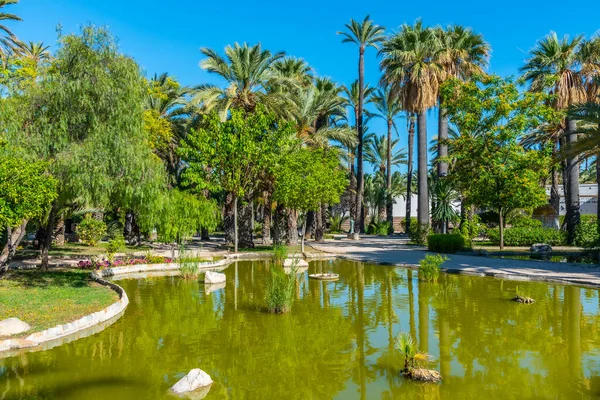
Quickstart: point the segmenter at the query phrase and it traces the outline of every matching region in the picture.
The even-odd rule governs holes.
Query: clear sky
[[[20,0],[19,4],[6,8],[24,18],[22,23],[10,23],[13,30],[21,39],[55,44],[56,40],[56,27],[60,22],[64,33],[77,32],[83,24],[107,25],[119,40],[122,51],[135,58],[149,76],[166,71],[187,85],[220,82],[197,67],[201,57],[199,49],[205,46],[221,51],[226,45],[236,42],[261,43],[265,48],[304,58],[315,70],[318,75],[327,76],[342,84],[349,84],[357,78],[357,48],[350,44],[342,44],[337,33],[350,18],[361,19],[367,14],[391,33],[405,22],[411,23],[420,17],[426,25],[462,24],[482,33],[493,49],[489,71],[502,75],[516,75],[527,50],[552,29],[559,34],[593,34],[600,29],[600,5],[597,0],[582,0],[577,2],[516,0],[493,1],[448,1],[432,0],[428,2],[331,0],[277,1],[212,1],[190,0],[171,1],[143,0]],[[366,55],[366,80],[375,86],[379,79],[377,52],[372,48]],[[437,133],[436,116],[432,112],[428,131],[431,138]],[[370,131],[384,134],[385,127],[381,122],[372,122]],[[402,148],[406,146],[406,129],[400,131]]]

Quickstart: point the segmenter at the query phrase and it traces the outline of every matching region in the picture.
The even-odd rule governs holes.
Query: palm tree
[[[537,42],[536,46],[531,50],[525,64],[520,70],[523,74],[523,79],[530,83],[530,90],[537,92],[548,92],[554,95],[553,106],[558,110],[567,110],[570,106],[581,103],[586,102],[586,93],[583,78],[581,72],[581,64],[580,49],[584,39],[582,35],[577,36],[571,40],[567,35],[560,40],[555,32],[551,32],[549,35]],[[580,221],[579,200],[579,164],[576,158],[568,157],[566,164],[566,180],[565,184],[566,202],[566,218],[569,244],[573,242],[575,235],[575,230]],[[567,145],[573,146],[577,138],[575,121],[567,117],[565,121],[565,132]]]
[[[374,135],[366,142],[365,151],[365,160],[379,171],[386,179],[386,188],[387,186],[387,176],[390,175],[390,189],[391,187],[391,176],[389,168],[394,166],[398,166],[406,163],[406,153],[402,149],[392,154],[391,158],[390,167],[388,167],[388,158],[387,153],[389,146],[387,137]],[[391,145],[393,149],[398,143],[400,139],[393,139]]]
[[[387,124],[387,163],[386,188],[390,193],[392,184],[392,156],[394,144],[392,140],[392,129],[397,130],[395,119],[403,112],[400,100],[396,92],[392,91],[391,87],[387,86],[382,89],[379,89],[373,97],[373,103],[377,112],[373,115],[385,120]],[[386,210],[387,220],[393,227],[393,199],[388,195],[389,200],[386,205]]]
[[[36,66],[51,59],[51,54],[49,50],[50,46],[48,46],[41,42],[33,42],[17,42],[16,46],[14,50],[16,54],[22,57],[31,60]]]
[[[214,85],[204,84],[197,86],[194,90],[192,101],[196,104],[201,104],[205,111],[217,110],[222,119],[226,118],[228,110],[232,107],[238,107],[243,109],[247,112],[252,112],[258,103],[264,104],[266,110],[281,114],[289,103],[288,95],[282,90],[268,90],[271,86],[292,85],[291,80],[287,79],[281,79],[281,74],[277,72],[274,67],[277,62],[284,58],[283,52],[273,54],[267,50],[263,50],[260,44],[253,46],[235,44],[225,48],[225,59],[213,50],[208,48],[202,48],[201,52],[207,58],[200,62],[200,67],[207,71],[218,75],[226,81],[228,87],[222,88]]]
[[[358,151],[357,182],[356,219],[360,231],[364,233],[364,220],[362,210],[362,200],[364,189],[363,148],[363,112],[365,92],[364,77],[364,55],[367,48],[372,47],[378,49],[379,43],[384,42],[384,34],[385,28],[374,23],[367,15],[361,23],[351,19],[350,23],[345,25],[347,32],[337,32],[344,37],[341,43],[353,43],[357,45],[359,49],[358,74],[358,103],[356,127],[357,127],[358,144],[357,153]]]
[[[459,220],[459,215],[452,205],[459,201],[459,196],[452,183],[452,182],[443,176],[434,176],[432,179],[431,191],[432,203],[432,220],[440,224],[442,228],[442,233],[446,235],[448,222]]]
[[[313,82],[313,69],[304,60],[293,57],[284,57],[286,58],[280,59],[273,64],[273,69],[280,78],[287,80],[293,80],[299,83],[303,87],[309,87]]]
[[[15,43],[17,42],[17,38],[9,27],[4,24],[4,21],[22,21],[21,18],[14,14],[6,13],[1,11],[5,7],[10,5],[17,4],[19,0],[0,0],[0,57],[4,60],[7,58],[8,54],[12,52],[15,48]]]
[[[406,201],[405,222],[405,227],[406,233],[410,232],[411,226],[412,200],[413,176],[414,137],[415,129],[415,117],[413,113],[407,113],[408,148],[407,167]]]
[[[435,30],[423,26],[419,19],[413,26],[404,24],[399,32],[385,42],[381,51],[382,58],[381,65],[384,75],[382,79],[384,83],[394,86],[394,90],[402,91],[403,108],[409,112],[417,114],[418,156],[418,224],[425,226],[429,226],[429,214],[427,142],[426,111],[436,105],[439,91],[439,86],[444,76],[442,67],[436,60],[441,47]]]
[[[441,50],[438,54],[438,61],[442,68],[444,79],[454,78],[464,80],[475,74],[481,74],[487,65],[488,59],[491,49],[489,44],[484,40],[482,35],[474,33],[472,29],[457,25],[452,26],[448,26],[445,30],[437,27],[436,31],[441,45]],[[438,121],[438,157],[441,158],[447,156],[448,149],[447,145],[448,135],[448,119],[443,106],[443,100],[440,96],[439,103],[440,103]],[[438,175],[443,176],[447,175],[448,169],[448,164],[444,161],[438,161]]]

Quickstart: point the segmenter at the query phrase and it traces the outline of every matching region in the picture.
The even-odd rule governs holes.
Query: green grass
[[[98,284],[91,280],[88,271],[77,271],[58,270],[49,272],[29,271],[19,271],[11,272],[0,280],[0,320],[12,317],[16,317],[31,325],[32,329],[23,336],[61,324],[71,322],[86,315],[100,310],[118,300],[118,295],[113,290]]]

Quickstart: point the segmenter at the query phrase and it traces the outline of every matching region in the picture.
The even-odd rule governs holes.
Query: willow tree
[[[273,114],[266,111],[259,105],[251,114],[241,109],[231,109],[229,118],[223,122],[218,113],[212,112],[205,117],[199,129],[191,131],[179,148],[179,153],[187,167],[183,174],[185,182],[200,190],[205,189],[215,192],[223,190],[233,196],[233,234],[228,234],[233,240],[235,252],[238,252],[238,200],[250,197],[259,186],[261,177],[266,169],[272,168],[281,153],[288,139],[294,136],[293,126],[282,121]],[[252,230],[244,229],[239,242],[243,247],[254,247]]]
[[[79,207],[92,207],[96,208],[119,207],[112,200],[125,197],[117,191],[131,192],[144,185],[148,177],[157,177],[162,182],[162,164],[149,162],[154,156],[148,144],[146,133],[143,128],[143,102],[146,89],[138,66],[132,59],[119,53],[114,39],[106,29],[90,26],[83,28],[81,35],[68,35],[61,38],[60,47],[49,68],[40,75],[38,84],[21,93],[15,93],[23,105],[19,111],[19,120],[11,125],[6,139],[25,149],[32,158],[48,161],[50,174],[57,179],[57,197],[53,202],[47,215],[40,223],[43,229],[42,244],[42,266],[48,266],[48,256],[55,221],[72,209]],[[154,168],[151,172],[141,167]]]

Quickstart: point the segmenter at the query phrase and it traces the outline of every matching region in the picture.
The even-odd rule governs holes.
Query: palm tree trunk
[[[58,210],[58,205],[55,201],[52,205],[44,231],[43,242],[41,248],[41,269],[46,270],[49,266],[49,250],[51,246],[52,242],[52,237],[54,224]]]
[[[287,216],[284,207],[280,204],[275,208],[274,219],[273,239],[273,243],[278,245],[282,244],[286,241],[287,235],[286,236],[287,228]]]
[[[288,213],[287,239],[287,244],[293,246],[297,245],[298,241],[298,231],[297,218],[298,218],[296,210],[289,210]]]
[[[314,231],[315,213],[314,211],[308,211],[306,215],[306,222],[305,233],[304,237],[308,239],[312,235]]]
[[[264,194],[265,203],[263,207],[263,223],[262,230],[263,244],[270,245],[272,241],[271,236],[271,230],[272,208],[272,200],[270,191],[265,191]]]
[[[551,170],[552,175],[551,180],[550,203],[554,210],[557,217],[560,212],[560,205],[559,182],[558,168],[554,163]],[[553,158],[556,158],[558,151],[558,141],[554,143],[553,154]]]
[[[600,188],[600,155],[597,155],[595,160],[596,164],[596,178],[597,188]],[[600,196],[597,195],[597,231],[600,237]]]
[[[324,226],[323,228],[324,220],[323,222],[324,218],[323,210],[322,206],[319,206],[319,207],[315,213],[315,241],[319,242],[323,241],[324,235]]]
[[[391,226],[393,232],[393,199],[391,195],[392,187],[392,154],[393,150],[392,145],[392,135],[393,121],[388,119],[387,146],[387,157],[386,180],[386,217],[387,221]]]
[[[418,223],[421,225],[429,225],[429,209],[428,186],[428,163],[427,134],[427,124],[425,111],[418,113],[417,129],[418,139]]]
[[[253,229],[252,225],[253,219],[253,203],[248,196],[243,203],[237,202],[238,205],[237,210],[238,213],[237,224],[236,224],[238,232],[238,246],[244,248],[254,248],[253,235]]]
[[[410,119],[408,131],[408,158],[407,181],[406,210],[405,217],[406,221],[405,223],[406,229],[406,233],[410,232],[411,219],[412,199],[412,187],[413,167],[414,145],[414,139],[415,127],[414,118],[411,114],[408,119]]]
[[[358,144],[357,155],[358,160],[357,173],[357,185],[356,208],[356,214],[357,232],[364,232],[365,223],[362,210],[363,206],[364,188],[364,177],[363,154],[363,114],[364,92],[364,48],[360,47],[359,50],[359,63],[358,67],[359,79],[359,91],[357,123]]]
[[[440,101],[439,115],[438,126],[438,158],[446,157],[448,153],[448,148],[445,142],[448,138],[448,118],[445,110],[442,106]],[[447,162],[443,161],[438,161],[438,176],[446,176],[448,172],[448,166]]]
[[[566,212],[567,234],[567,242],[572,245],[575,238],[575,231],[580,221],[580,206],[579,202],[580,198],[579,193],[579,165],[577,157],[571,157],[567,159],[567,171]],[[576,129],[576,121],[567,118],[567,145],[573,146],[577,140],[577,134],[573,133]]]

